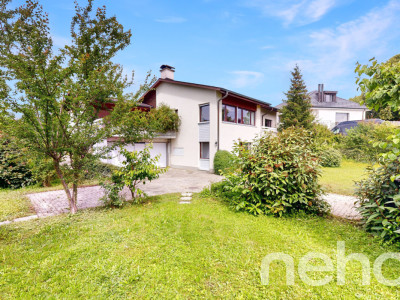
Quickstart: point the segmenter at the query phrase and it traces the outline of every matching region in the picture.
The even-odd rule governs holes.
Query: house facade
[[[368,108],[355,102],[344,99],[337,96],[337,91],[324,91],[324,84],[318,84],[318,90],[309,93],[312,107],[311,109],[316,117],[316,121],[327,126],[330,130],[339,123],[344,121],[365,120]],[[286,103],[282,103],[275,107],[280,110]]]
[[[265,102],[219,87],[212,86],[174,80],[174,67],[163,65],[160,70],[161,76],[148,92],[143,97],[143,106],[156,107],[161,104],[165,104],[176,111],[180,117],[181,123],[179,131],[169,136],[160,136],[153,140],[152,156],[161,155],[159,165],[163,167],[169,166],[177,168],[198,169],[208,171],[213,171],[213,161],[215,153],[219,150],[226,150],[231,151],[235,142],[239,140],[243,142],[251,142],[256,136],[268,131],[276,132],[276,115],[277,109]],[[146,142],[128,146],[129,150],[139,150],[145,148]],[[120,160],[118,153],[114,153],[113,157],[109,162],[118,165]]]

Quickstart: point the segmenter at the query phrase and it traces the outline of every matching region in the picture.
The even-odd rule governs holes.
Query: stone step
[[[191,204],[191,201],[180,201],[179,204]]]
[[[181,197],[180,200],[187,201],[189,201],[193,199],[190,197]]]
[[[188,192],[184,192],[180,195],[183,197],[190,197],[194,194],[189,192]]]

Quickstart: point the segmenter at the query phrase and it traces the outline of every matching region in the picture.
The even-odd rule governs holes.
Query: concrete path
[[[205,187],[212,183],[222,180],[221,176],[202,171],[175,169],[170,168],[166,173],[161,175],[158,179],[138,187],[151,196],[172,193],[182,193],[199,192]],[[31,194],[27,195],[31,202],[38,216],[43,217],[65,213],[69,211],[68,202],[64,190],[53,191]],[[103,189],[99,186],[93,186],[89,187],[83,187],[78,189],[78,201],[77,205],[79,209],[91,208],[103,205],[100,199],[104,194]],[[129,190],[126,187],[122,192],[126,199],[130,201],[131,197]]]
[[[356,209],[355,203],[357,200],[357,198],[352,196],[348,196],[330,193],[331,194],[327,194],[323,197],[331,206],[331,213],[332,215],[347,219],[353,220],[357,220],[361,219],[361,215],[359,213]]]

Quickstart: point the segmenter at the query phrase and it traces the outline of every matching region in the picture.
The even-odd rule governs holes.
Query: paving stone
[[[181,197],[180,199],[184,201],[189,201],[193,198],[189,197]]]
[[[180,201],[179,204],[191,204],[191,201]]]
[[[323,196],[323,197],[331,206],[331,214],[339,217],[353,220],[357,220],[361,219],[361,216],[357,210],[358,205],[356,204],[357,198],[352,196],[348,196],[330,193]]]
[[[200,192],[205,187],[210,185],[211,183],[220,181],[224,177],[202,171],[188,170],[170,168],[166,173],[162,174],[159,178],[138,187],[150,196],[172,193],[180,193],[186,191]],[[69,212],[69,207],[67,198],[63,190],[58,190],[27,195],[31,202],[35,211],[39,218],[56,215]],[[104,195],[103,189],[99,186],[92,186],[90,187],[83,187],[78,189],[78,196],[77,203],[78,209],[82,209],[91,208],[104,205],[100,200]],[[127,200],[131,200],[131,194],[126,187],[121,193]],[[192,193],[185,193],[188,194],[192,195]]]
[[[193,193],[187,192],[186,193],[182,193],[181,196],[186,197],[190,197],[194,194]]]
[[[39,218],[38,217],[38,215],[30,215],[32,216],[23,217],[12,220],[15,222],[21,222],[30,220],[35,219]]]

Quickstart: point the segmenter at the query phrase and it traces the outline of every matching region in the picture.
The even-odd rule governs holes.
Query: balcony
[[[277,128],[273,127],[262,127],[262,131],[263,133],[266,132],[271,132],[276,134],[277,132]]]

